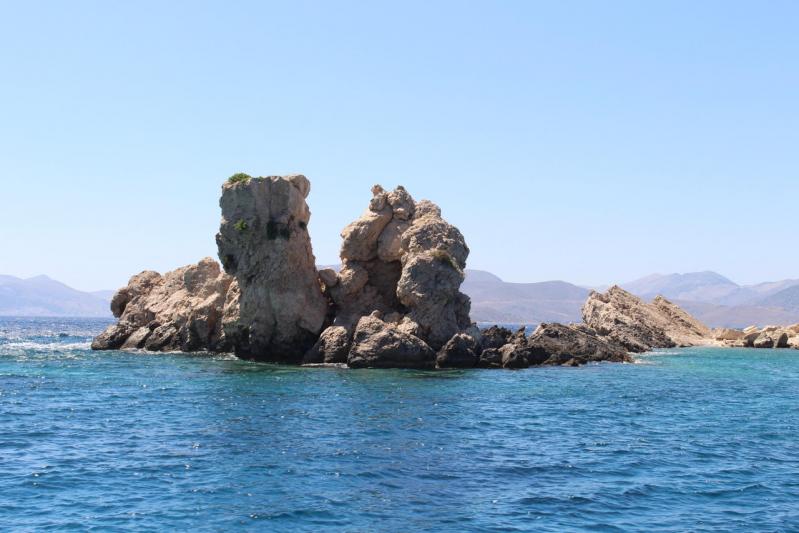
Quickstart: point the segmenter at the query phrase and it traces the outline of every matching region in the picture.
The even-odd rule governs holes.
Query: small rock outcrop
[[[305,355],[303,359],[303,364],[342,364],[347,362],[351,341],[351,335],[347,328],[339,326],[331,326],[324,330],[314,345]]]
[[[476,367],[479,361],[480,349],[480,342],[472,335],[465,333],[458,333],[451,338],[439,351],[436,358],[436,366],[440,368],[469,368]]]
[[[546,365],[578,366],[592,362],[631,362],[632,359],[625,348],[607,339],[599,337],[596,332],[582,324],[572,324],[542,323],[527,337],[524,327],[513,333],[507,329],[495,326],[482,331],[481,354],[477,366],[487,368],[498,367],[516,369]]]
[[[679,307],[659,295],[650,304],[617,286],[613,286],[606,293],[592,292],[583,307],[582,312],[584,323],[599,334],[633,352],[642,352],[657,348],[669,348],[679,346],[707,345],[713,343],[712,331]]]
[[[787,331],[781,328],[774,326],[763,328],[751,342],[752,347],[757,348],[787,348],[789,336]]]
[[[604,361],[619,362],[631,362],[632,358],[622,346],[603,339],[590,329],[580,326],[542,323],[537,328],[530,336],[526,345],[532,349],[531,360],[539,364],[552,364],[574,366],[592,362]]]
[[[222,219],[217,239],[219,257],[226,272],[236,279],[239,291],[234,306],[238,310],[227,315],[224,325],[225,334],[237,356],[250,359],[291,362],[300,362],[304,353],[314,345],[325,323],[329,305],[322,293],[307,228],[311,213],[305,200],[310,191],[310,182],[303,175],[253,177],[243,176],[230,180],[223,186],[221,199]]]
[[[713,334],[716,341],[720,342],[722,346],[769,349],[770,348],[799,348],[799,324],[788,326],[766,326],[762,328],[755,326],[750,326],[740,330],[728,328],[721,328],[713,330]]]
[[[186,266],[162,275],[153,271],[145,271],[132,277],[127,286],[116,292],[111,301],[112,312],[119,322],[110,326],[93,340],[92,348],[97,350],[120,349],[144,349],[154,351],[224,351],[230,348],[222,327],[227,294],[233,280],[221,271],[219,264],[211,258],[206,258],[194,265]]]

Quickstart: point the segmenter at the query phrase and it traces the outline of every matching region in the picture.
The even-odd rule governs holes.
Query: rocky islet
[[[401,185],[390,192],[375,184],[367,209],[341,232],[341,269],[317,269],[308,232],[310,183],[304,175],[253,177],[237,173],[223,185],[220,203],[222,215],[217,241],[220,264],[210,258],[165,274],[148,271],[133,276],[128,285],[115,293],[111,306],[117,321],[94,339],[93,349],[141,349],[153,351],[195,351],[232,352],[245,359],[312,365],[338,364],[356,368],[523,368],[542,365],[579,365],[594,361],[631,362],[629,352],[692,345],[726,345],[764,347],[799,346],[799,327],[713,331],[661,296],[648,303],[616,286],[604,293],[592,292],[583,308],[583,324],[540,324],[530,335],[496,326],[481,330],[469,320],[470,299],[460,291],[469,251],[462,233],[442,217],[441,209],[429,200],[416,201]]]

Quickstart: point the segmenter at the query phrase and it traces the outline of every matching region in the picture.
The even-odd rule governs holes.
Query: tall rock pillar
[[[328,303],[321,290],[307,226],[311,214],[305,200],[310,191],[310,183],[303,175],[257,177],[237,175],[224,184],[221,199],[222,221],[217,235],[218,255],[226,272],[234,277],[239,288],[229,306],[239,308],[226,312],[225,333],[236,354],[244,358],[272,361],[298,362],[319,336],[327,316]]]

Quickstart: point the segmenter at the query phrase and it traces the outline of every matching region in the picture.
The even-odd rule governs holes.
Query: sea
[[[576,368],[428,371],[292,367],[241,361],[229,356],[201,354],[156,354],[89,350],[90,341],[109,321],[90,319],[1,318],[0,323],[0,531],[213,531],[360,532],[770,531],[799,531],[799,351],[698,348],[667,350],[641,355],[634,364],[599,363]]]

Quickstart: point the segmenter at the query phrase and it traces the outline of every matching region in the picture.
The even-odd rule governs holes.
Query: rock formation
[[[379,311],[369,316],[361,317],[356,325],[352,344],[347,361],[348,366],[352,368],[411,368],[424,369],[435,368],[435,352],[423,341],[417,337],[400,329],[397,325],[385,322],[379,318]]]
[[[229,348],[222,326],[226,297],[233,279],[221,272],[219,264],[211,258],[205,258],[195,265],[186,266],[162,275],[153,271],[145,271],[132,277],[127,286],[116,292],[111,302],[111,310],[119,322],[110,326],[92,341],[92,349],[145,349],[155,351],[195,351],[199,350],[224,351]]]
[[[591,362],[609,361],[614,362],[631,362],[632,358],[622,346],[598,336],[596,332],[581,324],[566,325],[553,323],[549,324],[544,323],[539,325],[528,337],[523,327],[514,333],[507,329],[494,326],[482,332],[479,357],[477,366],[488,368],[497,367],[518,369],[532,366],[551,365],[577,366]]]
[[[221,201],[222,219],[217,239],[219,257],[226,272],[237,280],[239,293],[236,303],[239,311],[226,317],[223,331],[239,357],[276,361],[299,362],[304,354],[316,341],[324,325],[328,310],[328,303],[321,291],[307,227],[310,217],[310,212],[305,200],[310,191],[310,182],[302,174],[283,177],[276,176],[230,180],[223,186]]]
[[[143,271],[113,297],[112,308],[119,321],[94,340],[95,349],[142,348],[149,350],[193,350],[232,351],[243,358],[309,364],[345,364],[353,368],[462,368],[485,367],[524,368],[537,365],[577,365],[593,361],[628,361],[627,351],[612,341],[616,338],[638,348],[645,342],[670,343],[675,334],[665,327],[680,324],[678,332],[688,335],[699,329],[688,315],[664,300],[651,304],[651,310],[628,313],[622,329],[608,329],[606,339],[586,325],[543,324],[528,338],[523,327],[515,333],[496,326],[481,332],[469,319],[470,299],[460,291],[469,250],[460,231],[443,219],[440,208],[427,200],[416,202],[402,186],[388,192],[376,184],[367,211],[342,231],[341,270],[324,269],[317,272],[307,228],[310,214],[306,201],[311,185],[302,175],[258,177],[237,174],[224,184],[220,202],[222,218],[217,240],[219,257],[226,273],[211,259],[165,274]],[[632,307],[610,293],[604,308],[600,297],[588,308],[598,322],[620,323],[618,305]],[[640,327],[641,316],[649,326]]]
[[[617,286],[613,286],[606,293],[592,292],[582,308],[583,321],[599,335],[619,344],[628,350],[634,352],[641,352],[657,348],[669,348],[679,346],[707,345],[714,343],[710,329],[673,303],[660,296],[648,303]]]
[[[481,350],[479,332],[476,339],[474,335],[464,333],[459,333],[453,336],[439,351],[436,358],[436,366],[440,368],[471,368],[477,366],[480,359]]]
[[[629,362],[633,361],[626,349],[619,345],[602,338],[593,330],[582,325],[565,325],[554,323],[550,324],[540,324],[527,341],[527,346],[533,349],[529,359],[532,364],[553,364],[575,366],[595,361]]]
[[[399,359],[399,354],[419,341],[433,354],[456,335],[470,328],[469,299],[459,291],[469,250],[461,233],[442,218],[440,208],[428,201],[416,202],[402,186],[388,193],[377,184],[372,190],[373,196],[365,213],[343,230],[341,251],[342,269],[338,272],[325,269],[318,274],[333,307],[333,322],[304,357],[305,362],[332,362],[341,360],[343,335],[353,339],[347,361],[350,366],[406,366]],[[395,347],[379,350],[365,347],[370,344],[365,337],[371,332],[377,335],[377,321],[382,323]],[[434,356],[429,360],[412,362],[415,367],[432,366],[436,361]],[[381,333],[376,345],[387,341],[387,337]],[[333,343],[329,342],[333,335],[337,340]],[[375,313],[368,321],[362,319]],[[426,359],[428,350],[422,350]]]
[[[763,348],[792,348],[799,349],[799,324],[788,326],[766,326],[762,328],[755,326],[750,326],[741,330],[726,328],[713,329],[713,337],[720,345],[730,347]]]

